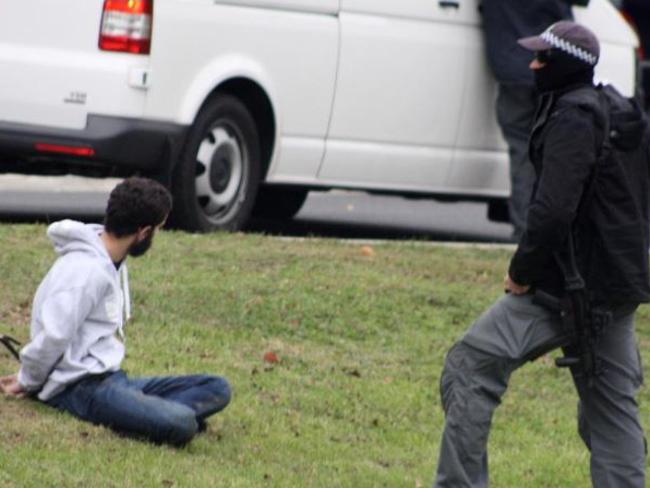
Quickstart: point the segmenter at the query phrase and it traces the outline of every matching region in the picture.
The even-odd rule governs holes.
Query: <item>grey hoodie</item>
[[[130,302],[126,264],[122,263],[118,270],[112,261],[100,237],[104,227],[68,220],[50,224],[47,233],[59,257],[41,283],[35,295],[32,311],[31,340],[21,351],[21,368],[17,380],[28,392],[37,393],[40,400],[46,401],[62,391],[66,386],[88,375],[97,374],[118,370],[125,354],[123,328],[130,315]]]

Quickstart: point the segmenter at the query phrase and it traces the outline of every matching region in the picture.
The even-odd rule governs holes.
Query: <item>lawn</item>
[[[211,373],[227,376],[235,389],[231,406],[211,421],[208,432],[183,449],[157,446],[116,435],[109,430],[83,423],[33,401],[0,398],[0,487],[410,487],[427,487],[432,484],[443,420],[438,393],[438,382],[446,351],[483,310],[502,293],[502,279],[510,253],[504,250],[454,249],[414,243],[375,244],[369,249],[360,245],[327,240],[284,240],[256,235],[196,235],[162,232],[149,255],[129,262],[135,319],[127,326],[128,352],[124,367],[131,375]],[[493,488],[587,487],[589,458],[575,430],[576,398],[568,372],[555,369],[547,356],[517,372],[495,420],[489,447]],[[27,340],[31,299],[40,280],[53,261],[55,255],[45,236],[45,226],[3,224],[0,228],[0,331]],[[645,362],[649,359],[650,313],[643,307],[637,324]],[[646,387],[640,397],[644,425],[650,428],[650,393]],[[11,374],[17,366],[11,357],[0,350],[0,374]],[[268,352],[276,353],[279,362],[264,361]]]

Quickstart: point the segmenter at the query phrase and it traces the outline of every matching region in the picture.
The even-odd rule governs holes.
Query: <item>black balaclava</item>
[[[580,84],[593,84],[594,72],[594,67],[567,53],[558,49],[553,48],[546,52],[547,54],[546,65],[542,68],[534,70],[535,83],[539,92],[543,93],[560,90],[567,87]]]

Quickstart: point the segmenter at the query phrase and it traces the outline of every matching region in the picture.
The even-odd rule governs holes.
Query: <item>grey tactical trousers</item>
[[[480,488],[488,486],[487,444],[493,414],[506,390],[511,373],[524,364],[531,351],[556,348],[564,336],[563,326],[557,314],[533,303],[530,295],[519,296],[505,295],[486,312],[448,353],[441,381],[441,394],[446,420],[441,446],[437,477],[434,488]],[[591,452],[591,479],[595,488],[645,488],[645,446],[636,397],[643,380],[641,363],[634,330],[634,306],[614,311],[614,319],[600,339],[597,352],[604,363],[605,370],[590,388],[578,370],[572,372],[580,400],[578,407],[578,427],[580,435]]]

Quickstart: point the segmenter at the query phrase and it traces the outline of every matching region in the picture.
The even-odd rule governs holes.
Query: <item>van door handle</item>
[[[459,9],[461,3],[457,0],[456,1],[452,0],[439,0],[439,6],[442,8],[452,8]]]

